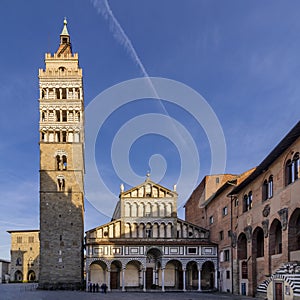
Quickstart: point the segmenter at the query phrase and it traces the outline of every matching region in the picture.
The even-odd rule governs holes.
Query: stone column
[[[186,292],[186,270],[184,267],[183,272],[183,291]]]
[[[125,268],[122,268],[122,291],[125,291]]]
[[[199,267],[198,272],[198,291],[201,291],[201,270]]]
[[[166,269],[162,268],[162,292],[165,292],[165,288],[164,283],[165,285],[164,280],[164,270]]]
[[[88,293],[89,283],[89,269],[88,262],[86,262],[86,270],[87,268],[86,273],[86,290]]]
[[[143,269],[142,273],[143,271],[143,291],[146,292],[146,269]]]
[[[107,290],[110,291],[111,291],[110,282],[110,269],[108,269],[107,278],[107,288],[108,286]]]
[[[215,266],[215,275],[214,273],[215,279],[215,288],[218,289],[218,275],[217,266]]]

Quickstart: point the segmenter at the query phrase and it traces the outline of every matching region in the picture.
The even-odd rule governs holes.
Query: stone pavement
[[[123,299],[136,300],[187,300],[214,299],[254,299],[256,298],[241,296],[236,296],[229,294],[214,293],[182,292],[151,292],[111,292],[106,294],[98,293],[90,293],[78,291],[46,291],[36,290],[34,284],[0,284],[0,300],[61,300],[99,300],[114,299],[119,300]]]

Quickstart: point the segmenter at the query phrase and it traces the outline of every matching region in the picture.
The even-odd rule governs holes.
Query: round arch
[[[186,266],[186,285],[187,289],[191,290],[195,290],[198,289],[198,276],[199,274],[198,269],[198,265],[196,261],[189,261]]]
[[[143,284],[142,279],[142,275],[141,273],[143,269],[143,266],[141,262],[137,260],[130,260],[126,265],[124,275],[124,285],[125,287],[134,288],[140,287]]]
[[[102,283],[106,283],[107,285],[107,264],[102,261],[99,260],[92,262],[89,267],[89,271],[90,273],[89,278],[91,283],[98,283],[100,286]]]
[[[255,229],[253,232],[252,241],[252,254],[253,258],[263,257],[264,255],[264,233],[262,228],[258,226]]]
[[[291,215],[289,222],[288,229],[288,250],[290,258],[290,260],[298,260],[297,257],[299,257],[300,253],[300,208],[296,208]]]
[[[169,289],[174,289],[179,290],[183,289],[183,271],[182,264],[179,260],[173,259],[168,261],[165,265],[164,277],[165,281],[165,287]]]
[[[32,282],[36,280],[36,276],[34,271],[33,270],[29,270],[27,276],[27,278],[28,282]]]
[[[120,275],[122,268],[122,264],[120,261],[116,260],[115,260],[111,262],[110,267],[110,288],[113,289],[119,289],[121,286]]]
[[[274,219],[272,223],[271,224],[269,232],[269,255],[273,255],[282,253],[282,228],[281,223],[278,219]]]
[[[14,274],[14,280],[20,282],[24,281],[23,280],[23,273],[19,270],[17,270]]]
[[[207,261],[202,264],[201,277],[201,289],[204,290],[211,290],[215,288],[214,284],[215,280],[215,266],[213,262],[211,261]]]
[[[238,260],[248,259],[246,258],[248,257],[247,250],[247,239],[245,234],[244,232],[240,234],[237,241],[237,250]]]
[[[161,261],[162,253],[161,249],[160,249],[156,247],[152,247],[147,251],[146,258],[146,289],[156,289],[159,285],[159,278],[161,274]]]

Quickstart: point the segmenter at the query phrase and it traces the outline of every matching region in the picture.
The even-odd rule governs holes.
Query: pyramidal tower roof
[[[56,53],[59,57],[62,56],[67,56],[70,54],[72,54],[72,49],[70,40],[70,36],[67,27],[67,21],[65,17],[64,21],[64,25],[62,31],[60,35],[60,44],[58,49]]]
[[[61,33],[61,36],[64,35],[70,36],[69,35],[67,28],[67,21],[65,16],[64,21],[64,25],[63,29]]]

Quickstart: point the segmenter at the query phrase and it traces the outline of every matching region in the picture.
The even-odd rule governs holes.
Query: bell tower
[[[79,288],[83,278],[84,200],[84,108],[82,70],[79,65],[77,52],[73,54],[66,19],[60,37],[60,44],[55,54],[45,53],[45,69],[39,69],[39,88],[40,92],[39,101],[40,118],[39,125],[40,139],[39,143],[40,147],[40,267],[39,288],[58,288],[62,286],[66,288]]]

